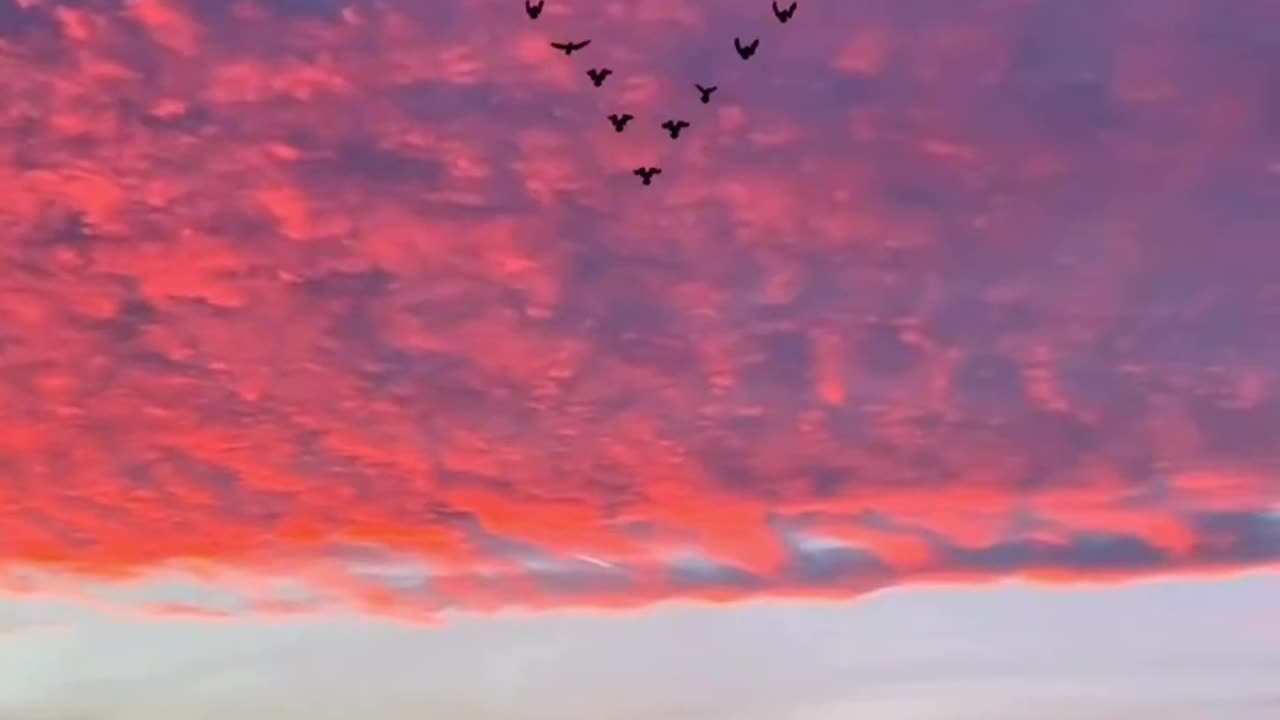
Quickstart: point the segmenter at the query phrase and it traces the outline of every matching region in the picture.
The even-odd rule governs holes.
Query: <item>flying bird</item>
[[[758,38],[747,45],[742,45],[740,39],[736,37],[734,39],[734,46],[741,58],[745,60],[750,58],[755,53],[759,43],[759,39]]]
[[[778,20],[782,23],[788,22],[797,9],[797,3],[793,1],[786,10],[780,10],[775,0],[772,4],[773,11]]]
[[[695,83],[695,86],[701,94],[701,101],[704,105],[709,103],[711,94],[717,89],[717,86],[713,86],[705,88],[700,85]]]
[[[578,43],[569,42],[567,43],[559,43],[553,42],[549,44],[554,48],[563,51],[567,57],[575,51],[585,48],[592,40],[585,40]]]
[[[613,72],[613,71],[607,68],[596,69],[592,68],[587,71],[587,74],[593,82],[594,86],[599,87],[601,86],[605,78]]]
[[[544,3],[544,0],[540,0],[536,5],[532,5],[529,0],[525,0],[525,8],[528,15],[531,19],[537,19],[542,11]]]
[[[669,132],[672,139],[676,139],[678,136],[681,129],[689,126],[688,122],[681,120],[675,121],[669,120],[662,123],[661,127],[665,129]]]
[[[655,175],[661,173],[661,169],[653,167],[641,167],[634,170],[632,173],[642,178],[642,184],[647,186],[651,184],[651,178]]]
[[[625,126],[630,120],[634,119],[633,115],[629,114],[624,114],[620,116],[616,114],[611,114],[607,117],[613,125],[616,132],[622,132]]]

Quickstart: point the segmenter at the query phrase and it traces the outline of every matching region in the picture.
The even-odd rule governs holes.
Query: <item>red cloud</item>
[[[332,12],[266,0],[220,4],[151,0],[145,2],[31,3],[1,14],[0,170],[0,566],[13,593],[47,591],[23,571],[126,582],[173,565],[237,570],[237,579],[213,575],[261,612],[295,612],[334,601],[422,621],[447,608],[629,607],[678,597],[722,601],[754,595],[842,597],[902,582],[1025,575],[1088,580],[1275,564],[1280,428],[1274,316],[1280,189],[1264,30],[1280,19],[1266,3],[1189,1],[1151,25],[1115,10],[1042,2],[935,5],[817,4],[783,27],[735,2],[642,4],[613,13],[585,3],[557,3],[538,24],[497,5],[354,2]],[[763,45],[745,65],[717,29],[731,18]],[[263,576],[298,576],[313,595],[282,598],[259,587]],[[549,52],[548,40],[593,37],[581,62]],[[351,556],[412,558],[402,570],[368,572]],[[618,136],[603,118],[617,109],[636,114],[636,126]],[[677,143],[656,128],[669,115],[693,121]],[[640,163],[665,169],[647,189],[629,174]],[[720,85],[713,105],[699,105],[693,82]],[[601,89],[583,73],[595,64],[616,70]],[[159,615],[215,612],[190,605],[160,605]]]

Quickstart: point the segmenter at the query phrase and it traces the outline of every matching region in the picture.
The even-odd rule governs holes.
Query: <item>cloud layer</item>
[[[921,578],[979,580],[1014,573],[1081,580],[1274,564],[1280,557],[1280,283],[1280,48],[1277,7],[1265,0],[1084,3],[1026,0],[809,2],[783,27],[762,2],[549,2],[536,23],[514,1],[0,1],[0,577],[10,592],[74,591],[84,579],[126,579],[168,568],[196,569],[259,611],[307,609],[328,598],[378,611],[428,615],[441,607],[622,606],[678,597],[839,596]],[[733,54],[732,36],[763,38],[750,63]],[[568,59],[547,41],[593,38],[592,46]],[[692,121],[676,143],[656,126],[670,116]],[[217,614],[207,603],[166,603],[156,611]],[[285,572],[307,588],[290,594],[262,579]],[[648,188],[629,172],[640,163],[665,168]],[[638,119],[616,134],[604,116],[625,109]],[[604,64],[616,74],[594,89],[584,70]],[[693,82],[720,85],[713,103],[701,106]]]

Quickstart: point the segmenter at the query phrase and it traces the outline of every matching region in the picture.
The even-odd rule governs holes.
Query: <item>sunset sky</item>
[[[1262,719],[1280,716],[1280,181],[1280,3],[1266,0],[806,0],[784,25],[764,0],[548,0],[536,21],[515,0],[0,0],[0,718],[64,720],[348,718],[458,720],[970,720]],[[566,58],[548,43],[588,39],[592,44]],[[749,61],[734,53],[734,37],[761,42]],[[691,123],[675,140],[659,127],[668,118]],[[620,134],[605,118],[624,111],[636,117]],[[598,88],[585,75],[595,66],[615,71]],[[648,187],[631,170],[661,167]],[[703,105],[693,84],[718,87]]]

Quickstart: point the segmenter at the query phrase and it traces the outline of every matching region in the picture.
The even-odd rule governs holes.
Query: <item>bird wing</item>
[[[549,44],[554,48],[562,50],[566,50],[570,48],[570,45],[562,43],[553,42]]]
[[[634,116],[630,114],[624,114],[621,119],[625,121],[629,120],[634,118]]]
[[[575,50],[584,48],[592,41],[586,40],[575,44],[571,43],[570,46]]]
[[[797,8],[797,2],[792,2],[788,9],[788,14],[791,14],[795,12]]]
[[[676,124],[680,127],[689,127],[690,123],[686,121],[680,121]]]

